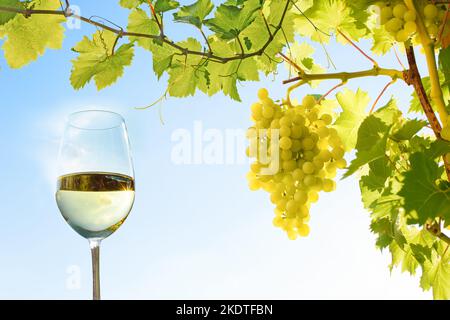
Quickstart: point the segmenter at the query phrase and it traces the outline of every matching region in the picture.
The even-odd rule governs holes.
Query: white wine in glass
[[[59,209],[67,223],[78,233],[89,241],[92,255],[93,273],[93,299],[100,300],[99,259],[99,250],[101,241],[112,234],[122,225],[132,208],[135,196],[134,173],[127,132],[124,120],[119,114],[107,111],[91,110],[74,113],[69,116],[61,144],[58,166],[59,176],[57,182],[56,199]]]

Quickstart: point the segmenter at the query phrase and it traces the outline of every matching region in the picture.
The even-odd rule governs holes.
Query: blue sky
[[[258,83],[244,83],[240,88],[242,103],[234,102],[220,94],[212,97],[201,94],[184,99],[170,98],[161,105],[144,111],[134,108],[150,104],[165,92],[165,77],[158,82],[152,71],[150,53],[137,49],[133,64],[115,85],[98,93],[92,84],[79,91],[73,90],[69,83],[70,60],[76,56],[69,50],[84,35],[96,30],[83,24],[81,30],[68,30],[62,51],[49,51],[39,60],[20,70],[10,70],[0,54],[0,114],[1,168],[2,222],[3,228],[0,244],[0,298],[57,299],[85,299],[91,296],[90,256],[88,244],[65,223],[58,210],[54,197],[58,146],[66,116],[72,112],[93,108],[101,108],[121,113],[127,121],[134,157],[137,189],[135,206],[128,219],[118,232],[103,242],[101,254],[102,294],[104,298],[133,299],[171,298],[182,299],[205,298],[277,298],[293,299],[328,298],[431,298],[430,293],[423,293],[418,286],[418,280],[398,271],[388,272],[389,256],[375,249],[373,236],[369,230],[369,218],[361,203],[357,181],[354,177],[339,182],[336,192],[321,196],[320,202],[312,208],[311,233],[309,237],[292,242],[279,230],[272,226],[273,208],[266,193],[248,191],[245,177],[248,165],[176,165],[171,162],[172,132],[180,128],[192,130],[195,121],[200,120],[205,128],[228,129],[246,129],[249,125],[249,106],[254,101],[258,87],[266,86],[274,97],[284,97],[286,87],[280,83],[287,75],[281,66],[279,76],[264,78]],[[126,25],[127,10],[120,8],[114,1],[72,1],[81,7],[83,16],[101,15],[120,25]],[[357,70],[371,67],[370,63],[349,46],[331,44],[329,50],[339,70]],[[347,87],[355,89],[359,86],[375,98],[389,79],[370,79],[351,81]],[[389,90],[380,105],[394,92],[398,95],[400,105],[407,108],[411,89],[398,82]],[[167,30],[176,40],[194,34],[188,27],[174,26]],[[317,89],[302,88],[295,93],[300,97],[307,93],[323,93],[335,83],[325,82]],[[378,59],[382,66],[399,68],[394,55]],[[69,286],[72,270],[79,270],[81,285],[78,289]],[[314,58],[326,65],[325,54],[319,47]]]

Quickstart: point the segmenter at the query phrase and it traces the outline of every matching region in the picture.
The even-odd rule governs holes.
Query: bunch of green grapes
[[[394,37],[397,42],[406,42],[415,34],[417,30],[416,18],[416,12],[408,9],[405,4],[400,2],[396,4],[394,4],[383,2],[378,3],[380,11],[380,22],[389,33]]]
[[[408,9],[404,3],[400,2],[389,2],[379,2],[378,4],[380,15],[380,22],[390,34],[394,37],[397,42],[406,42],[417,33],[417,15],[415,11]],[[434,39],[438,36],[439,30],[446,16],[446,12],[448,8],[446,4],[442,4],[424,3],[418,10],[423,20],[425,26],[430,37]],[[417,39],[414,39],[416,43],[421,42]]]
[[[255,190],[262,189],[270,193],[270,200],[275,206],[275,217],[273,221],[274,225],[286,231],[289,239],[293,240],[300,236],[306,237],[310,230],[308,224],[310,217],[310,205],[318,201],[320,191],[330,192],[335,190],[336,185],[334,180],[337,170],[347,166],[344,156],[344,148],[336,130],[330,126],[334,120],[331,114],[323,112],[313,96],[306,96],[300,105],[277,104],[269,98],[267,89],[260,89],[258,93],[259,102],[252,104],[251,109],[254,126],[249,128],[247,136],[250,141],[250,146],[246,153],[252,158],[256,158],[247,176],[250,189]],[[258,151],[263,143],[267,144],[267,153],[271,162],[278,161],[277,171],[266,171],[270,167],[264,154]],[[279,159],[274,159],[277,154]]]
[[[440,30],[439,30],[444,20],[446,15],[447,7],[445,4],[441,4],[437,5],[431,3],[424,6],[422,11],[424,23],[431,38],[436,38]]]

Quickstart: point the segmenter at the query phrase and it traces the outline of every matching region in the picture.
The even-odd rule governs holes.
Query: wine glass
[[[100,300],[99,252],[101,241],[116,231],[126,219],[133,206],[135,194],[134,181],[134,172],[128,136],[125,122],[121,115],[113,112],[98,110],[90,110],[73,113],[69,116],[61,143],[58,162],[58,175],[56,197],[57,204],[65,220],[75,231],[88,240],[91,248],[93,275],[93,300]]]

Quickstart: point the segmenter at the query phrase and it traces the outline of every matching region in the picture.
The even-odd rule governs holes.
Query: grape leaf
[[[439,242],[437,250],[433,250],[431,253],[431,258],[424,261],[423,273],[420,282],[421,286],[424,290],[428,290],[433,287],[433,298],[435,299],[450,300],[450,255],[447,251],[447,245],[443,245],[443,244]]]
[[[438,140],[433,141],[428,148],[425,153],[428,158],[433,159],[440,157],[445,154],[450,153],[450,142],[447,141],[442,139],[438,139]]]
[[[16,15],[14,19],[10,20],[5,24],[0,26],[0,39],[6,37],[2,47],[4,51],[5,57],[8,64],[11,68],[20,68],[35,60],[44,53],[47,48],[54,49],[61,49],[64,36],[64,27],[60,24],[66,20],[63,16],[56,15],[50,16],[40,15],[36,15],[26,18],[22,15]],[[49,0],[40,2],[33,2],[35,9],[56,9],[60,8],[60,4],[58,0]]]
[[[191,24],[200,29],[205,19],[214,7],[210,0],[199,0],[191,5],[181,7],[178,12],[174,13],[174,20],[178,22],[182,22]]]
[[[371,50],[375,53],[379,55],[384,55],[390,51],[393,46],[394,42],[395,39],[386,31],[384,27],[382,28],[378,28],[372,31],[373,40],[373,44]]]
[[[168,91],[171,96],[178,97],[183,97],[191,95],[194,95],[197,86],[198,78],[201,73],[197,68],[202,58],[198,56],[178,56],[173,58],[171,67],[168,71],[169,75],[168,87]],[[201,44],[195,39],[190,37],[186,40],[178,43],[177,44],[185,48],[192,50],[201,50]]]
[[[127,28],[129,32],[157,35],[159,34],[159,28],[155,20],[151,19],[144,10],[138,8],[131,11],[128,20],[128,28]],[[153,39],[140,37],[130,37],[130,41],[136,41],[139,45],[145,49],[150,50],[154,43]]]
[[[310,37],[314,41],[322,43],[328,42],[331,37],[328,35],[335,34],[338,29],[347,36],[355,40],[359,39],[367,34],[368,30],[364,25],[365,20],[367,20],[367,14],[363,12],[362,8],[357,8],[352,6],[345,0],[324,0],[322,1],[314,1],[313,6],[308,9],[302,14],[298,14],[295,24],[295,29],[299,34]],[[338,34],[336,40],[348,45],[348,41]],[[313,21],[314,25],[310,22]]]
[[[325,72],[324,68],[314,62],[312,56],[316,50],[313,47],[305,42],[300,43],[296,42],[291,45],[289,49],[286,53],[290,58],[293,61],[298,65],[304,70],[311,74],[316,74]],[[314,88],[318,86],[321,81],[316,80],[310,82],[310,86]],[[295,71],[289,63],[285,62],[285,66],[290,72]]]
[[[266,48],[263,55],[256,57],[257,67],[261,70],[268,74],[272,72],[276,72],[278,65],[282,60],[276,58],[277,54],[283,51],[283,49],[286,45],[286,43],[294,41],[294,25],[293,20],[295,16],[292,14],[286,14],[282,23],[282,31],[275,33],[275,26],[279,25],[281,18],[286,6],[286,3],[282,1],[272,1],[264,3],[263,12],[269,26],[273,38],[267,46],[270,35],[267,29],[262,15],[257,14],[255,20],[241,33],[241,37],[247,38],[251,41],[253,50],[258,50],[264,47]]]
[[[157,13],[161,13],[172,10],[178,8],[179,4],[179,2],[172,0],[156,0],[156,3],[154,4],[154,8]]]
[[[129,9],[131,9],[136,8],[142,4],[145,0],[120,0],[119,4],[123,7]]]
[[[385,162],[381,166],[387,167],[386,149],[386,145],[390,130],[395,120],[399,118],[397,108],[394,100],[391,100],[388,104],[366,118],[361,124],[358,130],[356,149],[357,150],[356,157],[352,162],[343,176],[344,178],[349,176],[356,172],[361,167],[367,164],[371,164],[377,161],[381,161]]]
[[[450,220],[450,188],[446,188],[442,189],[434,182],[441,177],[443,170],[435,161],[434,159],[430,158],[423,152],[418,152],[410,155],[410,160],[411,168],[404,175],[404,184],[399,194],[404,200],[404,206],[408,219],[408,223],[416,223],[423,225],[430,219],[438,217],[442,217],[446,220]]]
[[[418,228],[414,226],[407,226],[403,218],[399,218],[399,229],[406,242],[402,245],[395,242],[391,243],[389,248],[392,256],[392,260],[390,268],[401,265],[401,269],[403,272],[408,271],[411,275],[415,275],[418,267],[423,265],[424,262],[431,257],[434,240],[427,230]]]
[[[16,13],[10,12],[0,12],[0,25],[3,25],[12,19],[16,16]],[[0,6],[8,7],[13,8],[20,8],[20,4],[21,4],[19,0],[0,0]]]
[[[357,139],[357,134],[359,127],[366,115],[366,109],[370,98],[367,93],[360,90],[360,89],[355,93],[348,89],[347,89],[335,95],[343,111],[339,116],[334,125],[335,128],[338,132],[344,144],[346,150],[349,151],[355,147]]]
[[[165,71],[167,71],[171,65],[174,54],[180,51],[166,43],[160,43],[154,39],[139,37],[130,37],[130,40],[138,42],[137,44],[147,50],[151,51],[153,56],[153,69],[158,78],[159,79]],[[144,10],[138,8],[130,13],[128,21],[128,30],[131,32],[159,35],[159,28],[155,20],[150,18]]]
[[[237,80],[258,80],[259,78],[256,63],[254,59],[247,59],[240,62],[238,61],[231,61],[224,64],[212,61],[209,61],[205,66],[198,71],[204,75],[199,78],[198,86],[200,90],[210,95],[214,94],[221,90],[233,99],[239,101],[240,99],[237,88]],[[210,40],[210,44],[214,52],[222,52],[226,55],[233,55],[235,49],[231,43],[214,36]]]
[[[93,78],[97,88],[99,90],[114,83],[123,73],[124,67],[130,65],[134,55],[133,43],[122,44],[113,54],[113,47],[116,42],[117,35],[111,32],[99,30],[92,35],[92,40],[86,36],[72,49],[80,55],[75,59],[71,61],[73,65],[70,79],[72,85],[75,89],[79,89],[85,86]]]
[[[409,140],[415,135],[424,127],[427,125],[427,122],[422,120],[414,119],[412,120],[408,120],[403,124],[401,128],[394,132],[391,136],[391,138],[397,141],[408,140]]]
[[[153,69],[158,78],[158,79],[162,76],[164,72],[168,70],[172,64],[173,58],[177,50],[171,46],[165,43],[161,44],[155,44],[157,43],[151,45],[150,49],[153,55]]]
[[[238,37],[238,35],[254,21],[256,17],[256,12],[261,8],[261,4],[259,0],[246,0],[242,8],[235,6],[227,5],[223,4],[218,7],[213,18],[205,20],[205,24],[214,32],[223,39],[229,40]]]

